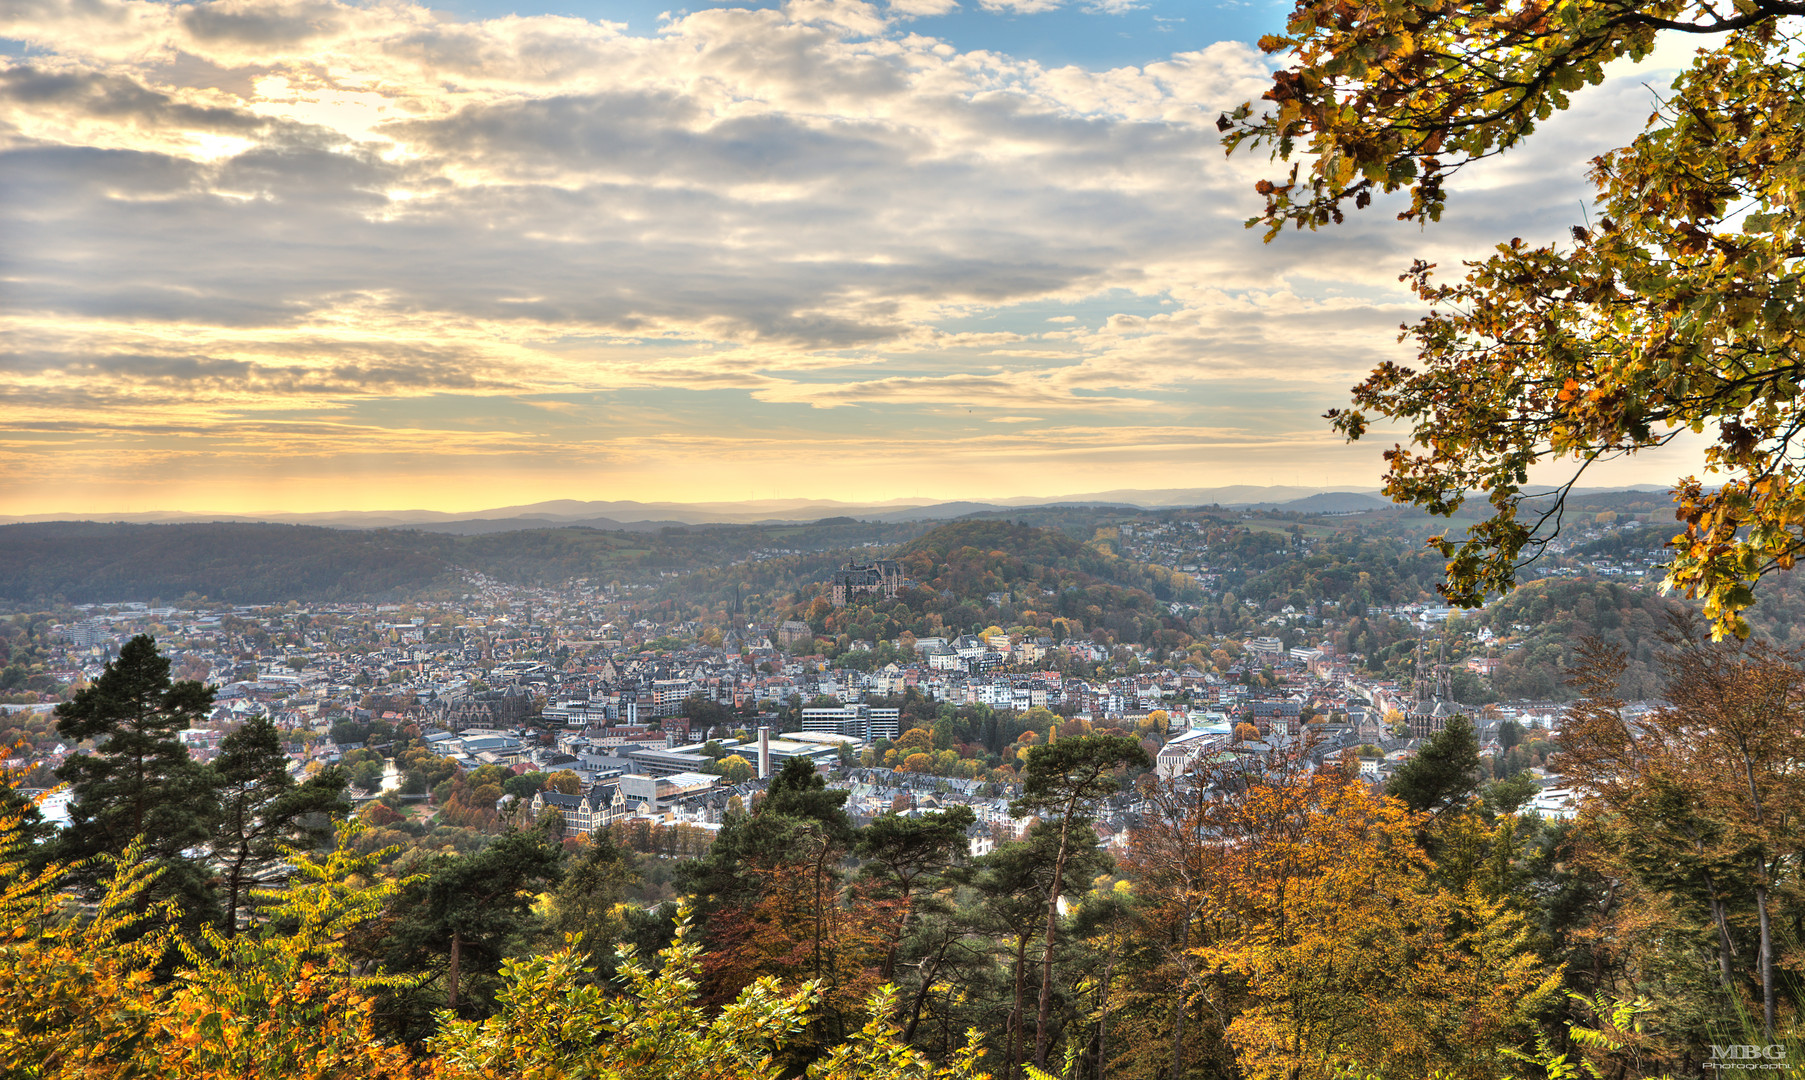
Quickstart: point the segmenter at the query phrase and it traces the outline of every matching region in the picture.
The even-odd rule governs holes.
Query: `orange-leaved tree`
[[[169,905],[145,902],[157,874],[135,844],[102,872],[103,890],[95,912],[85,916],[66,902],[70,868],[56,863],[35,873],[27,867],[17,812],[0,813],[0,1030],[0,1057],[9,1075],[97,1080],[173,1076],[210,1080],[251,1076],[387,1078],[409,1076],[417,1071],[400,1049],[382,1044],[368,1023],[370,979],[352,970],[343,958],[342,939],[349,926],[377,911],[393,887],[367,876],[381,855],[356,856],[351,849],[360,825],[343,826],[337,847],[323,859],[292,850],[287,855],[298,879],[289,890],[267,895],[271,920],[257,931],[228,938],[211,931],[198,943],[178,937]],[[153,969],[174,947],[186,962],[169,981],[154,980]]]
[[[800,1034],[821,997],[814,980],[786,992],[772,975],[758,977],[715,1014],[700,1002],[701,950],[684,910],[674,942],[661,953],[656,971],[623,948],[617,959],[625,993],[613,994],[582,975],[580,935],[554,953],[507,962],[500,1013],[483,1021],[458,1021],[447,1012],[433,1046],[440,1080],[564,1080],[569,1077],[614,1080],[775,1080],[786,1073],[782,1052]],[[988,1080],[977,1070],[978,1034],[969,1031],[965,1048],[943,1069],[897,1038],[894,988],[877,989],[864,1007],[871,1019],[807,1070],[815,1080]]]
[[[1558,975],[1547,974],[1529,947],[1529,933],[1520,914],[1476,887],[1456,892],[1437,883],[1419,841],[1420,816],[1341,770],[1310,772],[1302,761],[1283,761],[1266,775],[1191,775],[1177,782],[1205,788],[1203,795],[1152,801],[1153,808],[1183,815],[1158,837],[1143,828],[1134,860],[1152,869],[1148,904],[1188,924],[1189,960],[1179,965],[1187,998],[1206,998],[1244,1077],[1297,1079],[1334,1076],[1356,1063],[1394,1075],[1429,1075],[1439,1070],[1476,1078],[1502,1075],[1511,1063],[1503,1048],[1528,1042],[1531,1015],[1558,993]]]
[[[1595,840],[1587,850],[1605,872],[1635,887],[1625,918],[1677,917],[1676,929],[1689,937],[1695,917],[1714,946],[1718,982],[1733,995],[1746,991],[1766,1037],[1775,1036],[1783,997],[1791,996],[1794,1010],[1804,1004],[1797,988],[1805,957],[1782,946],[1787,923],[1796,921],[1805,837],[1805,656],[1761,643],[1722,646],[1705,642],[1696,624],[1681,621],[1665,658],[1667,706],[1630,718],[1614,687],[1625,663],[1621,650],[1588,642],[1574,683],[1585,693],[1564,730],[1559,767],[1589,799],[1582,821]]]
[[[763,892],[748,905],[724,909],[715,915],[710,929],[711,947],[701,963],[714,999],[722,1002],[763,978],[807,975],[817,988],[818,1015],[808,1035],[791,1041],[792,1049],[806,1053],[810,1042],[821,1052],[846,1036],[882,981],[882,968],[897,939],[905,908],[902,899],[880,897],[876,883],[863,881],[842,885],[813,863],[789,862],[748,866],[746,872],[759,878]],[[820,842],[812,851],[824,859]]]

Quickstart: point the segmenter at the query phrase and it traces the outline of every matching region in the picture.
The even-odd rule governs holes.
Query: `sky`
[[[1215,117],[1262,92],[1274,63],[1253,44],[1290,10],[1263,0],[795,0],[668,7],[640,0],[443,0],[443,6],[328,0],[8,0],[0,20],[0,514],[478,509],[553,499],[647,500],[980,498],[1251,484],[1375,490],[1392,432],[1345,445],[1320,417],[1381,359],[1408,359],[1396,328],[1419,314],[1397,276],[1419,256],[1451,268],[1506,238],[1555,239],[1583,218],[1585,160],[1634,136],[1678,52],[1617,72],[1513,154],[1459,177],[1442,224],[1398,223],[1384,202],[1332,229],[1262,238],[1246,228],[1268,160],[1222,153]],[[1588,482],[1669,482],[1689,465],[1682,451],[1646,456]]]

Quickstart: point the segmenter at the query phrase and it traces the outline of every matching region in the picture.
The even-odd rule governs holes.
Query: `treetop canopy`
[[[1801,361],[1805,91],[1797,17],[1805,4],[1768,0],[1728,3],[1616,0],[1491,2],[1302,0],[1281,34],[1261,43],[1292,62],[1276,74],[1263,111],[1247,103],[1219,120],[1227,147],[1266,146],[1276,159],[1304,158],[1282,179],[1260,181],[1268,239],[1287,223],[1312,228],[1343,220],[1346,203],[1365,208],[1377,193],[1408,191],[1404,220],[1440,219],[1450,178],[1467,164],[1511,149],[1619,58],[1645,59],[1662,31],[1695,35],[1702,45],[1634,142],[1591,161],[1596,207],[1573,226],[1569,244],[1532,245],[1513,237],[1449,282],[1420,260],[1402,276],[1432,310],[1400,335],[1418,349],[1415,367],[1385,362],[1354,389],[1352,407],[1329,412],[1333,426],[1352,441],[1378,417],[1408,426],[1411,438],[1387,451],[1386,495],[1444,516],[1482,495],[1491,511],[1462,538],[1433,538],[1447,562],[1444,596],[1468,608],[1510,586],[1559,529],[1566,494],[1593,463],[1667,445],[1687,433],[1706,436],[1705,474],[1675,480],[1677,533],[1664,587],[1702,600],[1717,636],[1745,636],[1753,583],[1769,571],[1790,569],[1805,543],[1805,489],[1799,463]],[[1533,488],[1530,469],[1553,462],[1572,467],[1565,483]]]

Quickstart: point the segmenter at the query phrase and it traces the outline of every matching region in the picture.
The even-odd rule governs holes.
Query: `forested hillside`
[[[915,582],[965,602],[996,592],[1037,589],[1043,592],[1103,584],[1145,591],[1162,600],[1199,598],[1190,578],[1115,555],[1105,543],[1083,544],[1058,531],[1003,521],[969,521],[943,526],[901,546],[895,555]]]
[[[819,587],[794,612],[827,636],[845,633],[872,641],[907,631],[919,637],[975,632],[990,626],[1014,627],[1056,639],[1090,636],[1096,640],[1179,648],[1191,642],[1183,621],[1173,617],[1165,605],[1171,599],[1202,599],[1189,577],[1112,554],[1057,531],[999,521],[971,521],[942,526],[901,547],[896,556],[913,585],[902,590],[896,599],[834,608]]]
[[[1271,599],[1302,609],[1311,604],[1336,604],[1349,611],[1414,602],[1432,597],[1443,563],[1418,540],[1373,533],[1355,527],[1306,546],[1281,544],[1269,533],[1244,532],[1226,537],[1221,545],[1222,557],[1238,570],[1223,582],[1244,598],[1265,601]]]
[[[0,525],[0,601],[21,605],[163,600],[170,603],[191,594],[234,603],[273,603],[292,599],[369,600],[390,598],[449,582],[454,538],[417,533],[365,532],[272,524],[234,523],[159,525],[60,523]]]
[[[815,560],[834,566],[842,548],[878,540],[894,542],[916,536],[926,525],[841,522],[817,525],[671,528],[655,533],[556,528],[466,536],[406,530],[353,530],[252,523],[150,525],[83,522],[0,525],[0,604],[47,607],[59,602],[175,601],[191,594],[233,603],[272,603],[288,601],[383,600],[462,590],[458,572],[469,569],[514,584],[549,585],[583,577],[598,581],[656,581],[666,572],[685,572],[737,561],[775,549],[829,550],[836,554]]]
[[[1556,579],[1527,583],[1479,612],[1463,616],[1455,624],[1461,628],[1489,628],[1497,637],[1514,639],[1490,681],[1499,698],[1570,701],[1578,692],[1567,684],[1567,672],[1576,666],[1582,644],[1590,638],[1624,650],[1626,663],[1621,690],[1630,699],[1654,698],[1659,695],[1660,673],[1654,660],[1662,647],[1662,634],[1669,630],[1669,615],[1684,611],[1684,606],[1653,591],[1604,581]]]
[[[1588,639],[1623,650],[1626,658],[1621,687],[1627,699],[1652,699],[1659,695],[1661,675],[1657,658],[1665,647],[1664,638],[1674,632],[1673,617],[1700,610],[1698,604],[1660,593],[1654,588],[1592,578],[1554,578],[1527,583],[1478,612],[1457,614],[1449,626],[1457,638],[1487,628],[1504,646],[1474,649],[1476,655],[1494,652],[1503,663],[1488,678],[1492,693],[1482,699],[1571,701],[1579,692],[1567,682]],[[1805,637],[1805,595],[1793,574],[1783,574],[1765,584],[1758,605],[1747,613],[1755,638],[1794,647]]]

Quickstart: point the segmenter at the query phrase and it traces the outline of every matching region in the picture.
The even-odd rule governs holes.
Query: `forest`
[[[1173,776],[1152,771],[1147,733],[1054,725],[1044,736],[910,706],[905,744],[1016,739],[1010,817],[980,826],[970,805],[904,806],[860,822],[812,765],[793,759],[712,835],[652,843],[628,830],[564,836],[557,814],[494,813],[516,775],[449,768],[402,730],[384,732],[411,784],[465,826],[416,831],[390,799],[351,810],[340,766],[293,781],[267,722],[246,723],[202,766],[173,738],[211,700],[141,637],[55,715],[59,735],[95,746],[60,770],[75,797],[69,826],[53,834],[11,789],[1,813],[0,1055],[23,1076],[854,1077],[1028,1078],[1639,1077],[1695,1075],[1721,1044],[1778,1046],[1798,1074],[1802,986],[1805,659],[1770,644],[1716,645],[1679,623],[1653,661],[1668,705],[1652,712],[1625,711],[1626,649],[1594,640],[1577,657],[1573,719],[1541,753],[1589,798],[1574,819],[1545,819],[1524,808],[1537,786],[1481,752],[1473,724],[1457,717],[1379,788],[1360,778],[1357,758],[1238,742]]]
[[[1419,600],[1431,591],[1436,565],[1415,530],[1396,522],[1310,526],[1309,535],[1333,541],[1299,561],[1297,514],[1273,516],[1293,534],[1232,514],[1189,511],[1146,512],[1116,507],[1062,507],[1003,518],[990,513],[954,522],[868,522],[837,518],[806,525],[669,527],[655,532],[566,527],[459,536],[416,530],[357,530],[240,522],[155,525],[79,522],[0,525],[0,603],[31,611],[62,604],[201,600],[238,604],[442,598],[469,591],[463,576],[470,571],[513,584],[554,587],[575,581],[656,585],[654,599],[706,604],[745,594],[783,595],[824,582],[846,559],[893,555],[927,560],[940,568],[916,580],[961,599],[978,599],[1009,584],[1061,587],[1093,580],[1145,592],[1161,601],[1202,599],[1197,582],[1170,569],[1123,556],[1112,547],[1116,522],[1198,521],[1226,588],[1257,598],[1373,605]],[[979,553],[1009,551],[986,566]]]
[[[185,598],[252,604],[304,601],[371,601],[454,595],[469,591],[462,577],[467,570],[523,585],[560,585],[577,578],[635,583],[662,580],[661,573],[692,571],[744,560],[766,548],[829,550],[828,570],[846,548],[876,540],[894,544],[925,531],[931,523],[884,524],[842,521],[814,526],[672,527],[653,533],[571,527],[461,536],[414,530],[355,530],[258,523],[137,524],[70,522],[0,525],[0,602],[25,607],[63,603],[179,601]]]

